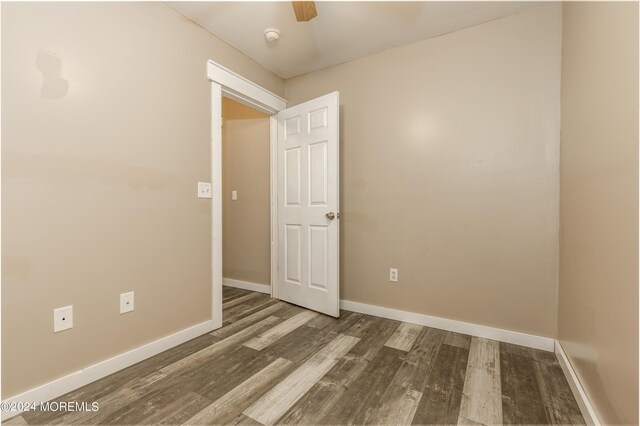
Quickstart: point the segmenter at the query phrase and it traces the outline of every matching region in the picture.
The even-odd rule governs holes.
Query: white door
[[[278,296],[282,300],[333,316],[339,317],[339,114],[339,92],[334,92],[279,112],[277,116],[278,128],[277,196],[278,204]]]

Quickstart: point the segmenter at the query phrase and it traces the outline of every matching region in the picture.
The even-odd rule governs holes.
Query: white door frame
[[[220,328],[222,324],[222,185],[222,95],[270,115],[270,165],[271,259],[271,297],[277,297],[277,152],[277,121],[274,115],[286,108],[286,100],[228,69],[210,60],[207,63],[207,76],[211,84],[211,161],[212,203],[212,317],[214,329]]]

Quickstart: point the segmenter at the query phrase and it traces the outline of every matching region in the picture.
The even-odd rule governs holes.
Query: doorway
[[[286,301],[333,316],[339,316],[339,118],[339,93],[335,92],[316,98],[287,109],[285,100],[218,64],[209,60],[207,71],[211,87],[212,255],[212,320],[214,329],[223,326],[223,179],[223,96],[269,116],[270,268],[271,297]]]
[[[207,77],[210,82],[211,94],[211,173],[212,195],[212,247],[211,254],[212,290],[211,297],[213,330],[223,326],[223,249],[222,236],[223,232],[222,213],[222,108],[223,96],[255,109],[270,116],[270,179],[271,265],[271,297],[277,297],[277,288],[273,286],[277,269],[274,265],[277,259],[276,218],[276,197],[275,180],[273,175],[276,168],[276,158],[275,151],[277,132],[277,122],[274,115],[286,108],[286,101],[281,98],[228,69],[212,61],[207,61]]]
[[[222,97],[222,195],[223,295],[223,325],[239,319],[249,312],[269,302],[271,293],[270,178],[270,116],[264,113],[226,97]]]

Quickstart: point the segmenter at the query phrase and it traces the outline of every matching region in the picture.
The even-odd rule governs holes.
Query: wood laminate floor
[[[224,287],[224,327],[197,338],[63,396],[55,401],[99,402],[98,412],[27,412],[6,422],[12,424],[360,424],[585,424],[555,355],[551,353],[416,325],[345,311],[336,319],[273,299],[266,295]]]

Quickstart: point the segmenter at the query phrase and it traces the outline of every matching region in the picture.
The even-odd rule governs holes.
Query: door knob
[[[330,220],[334,220],[335,216],[335,213],[333,212],[330,212],[326,213],[325,217]]]

